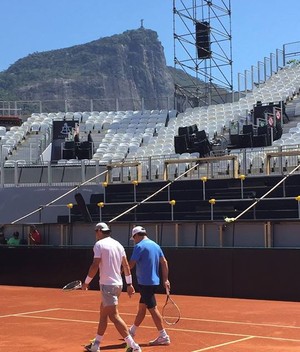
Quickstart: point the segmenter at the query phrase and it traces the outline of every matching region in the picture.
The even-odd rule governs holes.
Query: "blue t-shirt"
[[[136,262],[136,273],[138,284],[143,285],[159,285],[160,281],[159,276],[159,268],[160,258],[164,256],[164,255],[159,245],[155,242],[147,238],[135,245],[132,255],[130,259]]]

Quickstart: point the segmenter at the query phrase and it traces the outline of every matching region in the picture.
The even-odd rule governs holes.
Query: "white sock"
[[[98,345],[99,345],[103,338],[103,336],[97,334],[95,338],[95,342],[94,343]]]
[[[132,348],[136,348],[138,346],[133,339],[131,335],[129,335],[124,339],[127,345]]]
[[[160,331],[159,330],[159,334],[161,337],[165,337],[168,336],[165,329],[164,329]]]
[[[133,324],[130,328],[133,334],[134,333],[135,334],[138,327],[137,326]]]

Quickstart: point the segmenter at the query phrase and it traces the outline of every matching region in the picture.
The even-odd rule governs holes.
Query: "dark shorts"
[[[140,300],[139,302],[145,304],[148,309],[150,309],[156,307],[157,303],[156,302],[155,294],[157,290],[158,286],[156,285],[139,285],[140,297],[141,295]]]

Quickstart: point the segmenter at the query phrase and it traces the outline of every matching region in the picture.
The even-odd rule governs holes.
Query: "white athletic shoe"
[[[96,344],[94,342],[90,343],[89,345],[87,345],[84,347],[86,351],[91,352],[100,352],[100,348],[99,344]]]
[[[133,348],[132,347],[128,347],[127,345],[126,352],[142,352],[142,350],[139,345],[135,345],[137,346]]]
[[[170,343],[170,339],[168,335],[164,337],[160,336],[156,338],[156,339],[149,342],[149,344],[153,346],[160,345],[169,345]]]

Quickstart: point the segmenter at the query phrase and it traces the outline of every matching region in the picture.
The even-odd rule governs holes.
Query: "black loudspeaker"
[[[253,125],[251,124],[249,125],[243,125],[243,134],[251,134],[253,136],[254,131],[253,129]]]
[[[75,142],[73,141],[65,141],[64,146],[65,149],[75,149]]]
[[[77,150],[76,151],[76,155],[80,160],[85,159],[91,159],[92,157],[92,143],[88,142],[90,141],[85,141],[80,143]]]
[[[179,136],[174,136],[174,141],[175,153],[178,154],[182,154],[187,152],[188,148],[187,142],[186,135],[183,135]]]
[[[196,134],[196,138],[198,142],[199,140],[199,142],[207,139],[207,136],[205,130],[200,130],[202,131],[197,131]]]
[[[63,149],[63,159],[74,159],[75,157],[75,149]]]
[[[74,159],[75,157],[75,145],[74,141],[65,141],[63,149],[63,159]]]
[[[266,137],[266,146],[270,146],[272,144],[271,141],[271,128],[267,125],[263,126],[259,126],[257,129],[257,134],[258,136],[262,136],[265,135]]]
[[[253,136],[253,147],[263,147],[268,145],[267,136],[266,134],[261,134],[263,135],[257,135]]]
[[[239,146],[240,144],[240,135],[238,134],[234,134],[230,135],[230,144],[233,146]]]
[[[79,160],[86,159],[91,159],[92,157],[92,152],[91,150],[87,148],[83,149],[79,148],[78,151],[78,155],[77,155]]]
[[[250,133],[248,134],[241,134],[240,137],[240,141],[239,139],[240,144],[239,147],[244,148],[248,148],[253,147],[252,135]]]
[[[183,127],[179,127],[178,130],[178,134],[179,136],[186,135],[188,138],[189,134],[189,127],[187,126]]]
[[[204,21],[205,22],[196,22],[196,44],[197,48],[198,58],[202,58],[204,59],[211,58],[210,36],[210,26],[208,22]]]
[[[80,148],[83,149],[91,149],[91,144],[92,146],[91,142],[87,141],[82,142],[80,144]]]
[[[201,157],[205,157],[209,156],[211,148],[210,147],[209,141],[206,139],[203,140],[197,143],[197,151],[199,152],[200,156]]]

